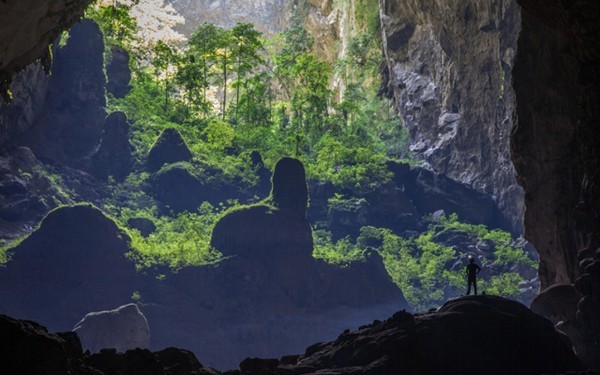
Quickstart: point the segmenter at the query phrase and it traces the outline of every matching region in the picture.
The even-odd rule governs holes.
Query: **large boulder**
[[[150,345],[150,332],[146,318],[139,309],[136,304],[131,303],[112,310],[87,313],[84,318],[75,325],[73,331],[77,333],[81,340],[83,348],[92,352],[98,352],[102,349],[107,348],[113,348],[120,352],[124,352],[128,350],[137,348],[148,349]]]
[[[165,165],[152,175],[149,181],[148,192],[155,197],[161,204],[161,209],[164,214],[179,213],[184,211],[195,212],[203,201],[207,201],[214,205],[216,205],[229,199],[243,199],[247,198],[247,192],[243,189],[244,184],[227,178],[223,171],[198,162],[178,162]]]
[[[577,305],[581,297],[575,286],[570,284],[557,284],[545,289],[536,296],[532,302],[530,307],[532,311],[547,318],[555,324],[561,322],[568,322],[575,319],[577,311]]]
[[[92,161],[92,172],[99,178],[105,180],[111,175],[116,181],[123,181],[130,172],[134,161],[132,154],[133,147],[129,141],[129,124],[126,116],[121,110],[110,114],[106,119],[102,141],[98,150],[94,155]]]
[[[166,128],[161,134],[152,147],[148,155],[147,166],[150,171],[157,171],[165,164],[169,164],[177,162],[190,160],[193,156],[184,140],[176,129],[170,128]]]
[[[82,205],[70,207],[62,207],[50,212],[36,231],[9,252],[11,260],[0,270],[0,290],[2,294],[0,301],[0,310],[13,316],[39,321],[53,330],[68,330],[88,312],[103,310],[111,306],[119,306],[130,302],[134,288],[135,268],[133,262],[127,259],[125,254],[129,251],[129,237],[117,227],[114,222],[93,206]]]
[[[80,342],[76,334],[70,332],[53,334],[48,332],[46,328],[32,321],[18,320],[5,315],[0,315],[0,351],[2,360],[0,365],[4,374],[31,374],[60,375],[71,373],[72,368],[70,358],[78,358],[83,354]]]
[[[385,321],[376,321],[353,332],[346,331],[333,342],[315,344],[307,349],[304,355],[297,357],[286,356],[284,361],[268,362],[255,360],[252,368],[246,366],[248,375],[265,373],[282,374],[310,373],[347,374],[524,374],[564,373],[583,369],[581,363],[566,341],[565,336],[555,330],[551,322],[535,314],[517,302],[491,296],[467,296],[448,302],[436,312],[414,316],[401,310]]]

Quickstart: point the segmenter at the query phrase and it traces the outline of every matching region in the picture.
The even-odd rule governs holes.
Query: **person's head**
[[[474,263],[475,259],[474,258],[470,256],[469,258],[469,262],[472,263]]]

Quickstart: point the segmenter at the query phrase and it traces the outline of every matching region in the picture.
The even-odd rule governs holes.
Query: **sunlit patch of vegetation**
[[[513,267],[519,266],[535,268],[535,263],[522,248],[516,246],[509,233],[497,229],[489,230],[484,226],[459,222],[457,215],[453,214],[448,217],[443,217],[426,232],[413,237],[402,237],[385,228],[378,228],[370,226],[362,227],[359,235],[354,242],[347,237],[333,243],[329,232],[318,230],[313,231],[315,245],[314,256],[333,264],[347,264],[351,262],[364,260],[364,252],[369,247],[375,249],[381,254],[386,268],[392,279],[399,287],[408,301],[415,310],[422,311],[441,304],[448,299],[463,294],[466,285],[465,264],[454,265],[461,259],[461,250],[453,248],[435,240],[436,235],[450,229],[457,230],[477,238],[490,240],[495,248],[492,259],[482,259],[487,270],[496,270],[496,273],[488,272],[488,276],[479,280],[479,290],[489,294],[515,298],[520,295],[519,284],[524,281],[522,276],[509,270]]]

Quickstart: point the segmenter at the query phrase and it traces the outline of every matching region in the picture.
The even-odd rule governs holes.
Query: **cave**
[[[128,95],[127,53],[111,46],[111,65],[105,67],[96,59],[106,53],[99,26],[82,18],[90,1],[48,0],[41,2],[8,0],[0,4],[0,88],[4,102],[0,106],[1,199],[0,234],[9,240],[31,233],[12,260],[21,264],[8,273],[0,273],[0,293],[19,296],[36,287],[36,302],[21,310],[3,306],[8,314],[26,311],[25,318],[44,321],[44,303],[51,304],[63,294],[53,286],[91,279],[73,290],[76,308],[65,303],[52,305],[52,318],[43,323],[53,330],[67,331],[88,312],[129,304],[131,291],[156,303],[146,309],[152,333],[154,319],[169,322],[155,331],[162,347],[178,345],[168,339],[171,329],[188,338],[199,332],[215,342],[232,331],[206,332],[204,327],[181,324],[194,312],[186,305],[179,316],[169,316],[165,307],[190,297],[206,310],[219,309],[223,320],[239,318],[231,311],[253,305],[252,297],[267,301],[253,312],[263,314],[278,308],[272,301],[286,300],[287,316],[277,318],[291,327],[314,324],[332,337],[346,328],[377,320],[353,333],[346,331],[334,341],[309,346],[300,362],[293,355],[276,360],[247,358],[236,373],[299,373],[338,368],[339,373],[385,373],[391,369],[409,371],[396,362],[375,356],[352,340],[371,348],[413,346],[390,335],[381,342],[371,340],[383,331],[428,329],[429,319],[396,311],[409,305],[387,277],[378,251],[365,251],[366,262],[336,270],[314,262],[309,253],[315,244],[304,216],[319,215],[318,210],[333,194],[331,185],[307,185],[304,169],[291,159],[291,170],[282,181],[293,186],[290,196],[281,196],[269,171],[258,153],[251,156],[258,181],[256,190],[247,189],[247,182],[228,178],[221,170],[190,156],[194,150],[176,130],[166,129],[148,153],[174,159],[156,162],[149,171],[148,195],[166,202],[157,209],[165,215],[198,207],[183,196],[204,196],[214,204],[228,198],[224,191],[235,191],[240,200],[251,202],[254,194],[267,199],[224,216],[213,237],[232,256],[211,269],[189,267],[171,275],[163,267],[151,275],[133,278],[133,266],[120,256],[128,251],[125,234],[93,206],[75,205],[71,195],[53,186],[53,176],[64,176],[61,186],[76,191],[81,201],[102,202],[104,183],[122,182],[134,168],[134,148],[127,139],[130,123],[122,112],[107,113],[105,89],[116,97]],[[382,223],[396,210],[406,213],[392,224],[402,228],[420,212],[433,213],[440,200],[461,217],[521,234],[536,249],[539,287],[530,309],[548,318],[560,333],[567,335],[579,359],[550,345],[564,339],[517,305],[501,305],[510,313],[541,329],[521,338],[531,346],[556,354],[556,365],[543,371],[600,370],[600,129],[600,47],[599,4],[591,0],[543,2],[538,0],[446,1],[380,0],[378,16],[381,34],[380,95],[389,99],[407,130],[411,153],[418,156],[423,170],[388,161],[393,181],[375,196],[367,192],[332,213],[331,223],[358,238],[361,229],[355,222]],[[262,31],[273,34],[284,29],[290,9],[301,8],[319,56],[332,66],[338,50],[346,48],[343,31],[353,23],[328,0],[300,2],[248,10],[249,15],[237,20],[213,8],[195,8],[195,22],[218,19],[228,28],[240,21],[268,24]],[[162,369],[174,360],[191,366],[187,373],[201,370],[186,352],[127,352],[128,357],[105,351],[85,360],[90,367],[144,360]],[[105,258],[100,247],[91,246],[94,258],[85,260],[84,272],[70,273],[79,244],[58,223],[65,221],[85,242],[96,237],[98,227],[114,251]],[[53,336],[33,323],[22,323],[22,328],[46,337],[40,351],[78,352],[71,335]],[[104,277],[93,265],[105,263],[119,281],[109,298],[111,306],[102,305]],[[440,321],[454,313],[469,314],[470,296],[439,307]],[[46,282],[12,286],[10,278],[36,268]],[[143,217],[130,217],[146,239],[157,230],[152,221]],[[240,336],[285,342],[285,335],[260,337],[250,322]],[[45,273],[43,266],[57,258],[68,260],[62,272]],[[542,364],[533,363],[510,369],[516,373],[536,373]],[[302,249],[291,258],[269,251],[285,247]],[[481,296],[491,322],[498,318],[487,310],[501,302]],[[216,123],[210,136],[217,140],[230,129]],[[72,27],[70,35],[61,50],[52,44]],[[176,11],[194,8],[191,1],[173,2]],[[336,81],[332,95],[342,97],[348,88]],[[186,285],[210,285],[211,291],[186,290]],[[323,341],[318,334],[304,332],[303,341]],[[28,180],[35,180],[35,199],[30,199]],[[305,269],[303,277],[294,277],[288,270]],[[429,350],[444,350],[438,338]],[[122,202],[136,191],[121,191]],[[233,236],[227,227],[245,227]],[[228,309],[214,302],[224,296]],[[456,327],[469,324],[461,314]],[[348,313],[348,321],[340,322],[335,317]],[[219,357],[223,349],[216,344],[213,355]],[[167,274],[168,285],[155,282]],[[223,155],[236,149],[225,144]],[[346,280],[360,280],[360,289]],[[356,353],[343,351],[357,344]],[[259,349],[250,356],[267,356]],[[428,371],[441,371],[437,362]],[[265,250],[256,258],[245,255]],[[369,2],[353,1],[352,8]],[[221,361],[220,370],[233,364]],[[52,258],[40,249],[52,249]],[[387,306],[390,296],[399,302]],[[39,232],[33,227],[43,219]],[[241,356],[243,344],[234,349]],[[57,341],[59,349],[47,343]]]

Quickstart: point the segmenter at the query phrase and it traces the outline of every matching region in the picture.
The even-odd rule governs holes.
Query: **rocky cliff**
[[[514,230],[520,231],[523,208],[523,195],[515,180],[515,174],[509,155],[509,137],[514,115],[514,98],[511,86],[511,73],[519,28],[519,10],[515,0],[486,2],[457,0],[445,1],[380,0],[383,46],[385,57],[384,79],[386,94],[394,99],[399,113],[410,133],[411,149],[416,157],[423,160],[435,171],[470,185],[494,198],[504,214],[506,224]]]
[[[184,0],[166,0],[171,6],[185,18],[185,24],[178,26],[184,34],[188,36],[193,32],[198,25],[204,22],[214,23],[222,27],[229,28],[234,26],[238,23],[254,23],[258,30],[270,34],[282,31],[285,26],[285,21],[287,20],[292,1],[282,0],[224,0],[214,1],[204,0],[200,1]]]
[[[518,119],[511,138],[512,159],[526,194],[525,232],[528,240],[534,244],[540,254],[540,281],[543,288],[556,284],[575,284],[579,295],[575,320],[563,322],[572,327],[570,333],[580,354],[588,366],[600,368],[600,260],[600,150],[598,146],[600,142],[600,26],[598,22],[600,6],[596,1],[550,2],[524,0],[519,2],[522,7],[522,30],[519,37],[518,52],[513,73]],[[563,298],[559,303],[568,304],[571,299]]]

